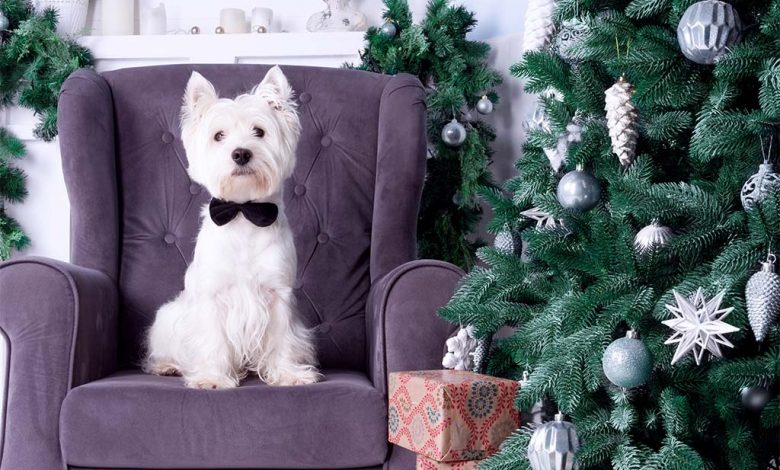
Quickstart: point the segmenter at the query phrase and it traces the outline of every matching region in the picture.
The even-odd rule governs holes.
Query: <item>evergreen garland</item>
[[[386,74],[409,73],[418,77],[427,89],[429,152],[426,180],[418,223],[418,244],[421,257],[445,260],[464,267],[472,266],[476,246],[466,239],[481,216],[475,195],[479,185],[492,185],[488,170],[491,159],[490,143],[495,139],[494,129],[478,119],[466,122],[464,110],[472,110],[480,98],[485,94],[495,103],[499,98],[493,90],[501,81],[500,75],[485,63],[490,49],[486,43],[466,40],[466,35],[477,24],[474,14],[461,6],[451,6],[448,0],[430,0],[424,20],[419,25],[413,23],[407,0],[385,0],[384,18],[396,26],[397,34],[391,37],[384,35],[379,28],[370,28],[366,35],[367,48],[361,53],[362,63],[355,68]],[[465,143],[459,148],[448,147],[441,139],[442,128],[455,116],[468,130]]]
[[[49,142],[57,135],[57,104],[60,86],[73,71],[90,65],[92,61],[90,52],[73,41],[59,37],[56,32],[56,11],[49,9],[39,12],[35,10],[29,0],[0,0],[0,10],[10,23],[8,30],[0,32],[0,107],[6,107],[16,104],[34,110],[39,120],[34,132],[35,136]],[[27,194],[24,172],[13,165],[15,161],[27,155],[23,143],[6,129],[0,128],[0,259],[8,259],[12,251],[22,249],[29,244],[29,240],[17,222],[5,212],[4,201],[20,203]]]
[[[489,230],[499,232],[506,224],[522,232],[528,260],[484,246],[476,253],[486,266],[473,269],[441,314],[454,323],[472,324],[481,337],[508,323],[517,329],[511,337],[498,341],[488,372],[517,379],[530,370],[530,383],[519,392],[517,406],[526,410],[539,400],[550,401],[576,424],[581,443],[576,459],[582,468],[647,469],[765,469],[780,453],[780,400],[776,393],[780,378],[780,330],[776,324],[762,344],[757,344],[747,319],[744,285],[770,250],[780,251],[780,193],[774,193],[750,212],[743,209],[739,197],[741,187],[763,161],[761,146],[773,138],[777,150],[780,125],[780,0],[741,0],[733,2],[745,26],[742,41],[713,66],[698,65],[683,58],[674,35],[679,19],[693,0],[559,0],[554,17],[557,28],[574,17],[588,26],[583,39],[569,50],[576,60],[564,61],[553,47],[526,53],[512,71],[532,94],[555,90],[560,99],[542,99],[551,129],[531,130],[516,176],[504,186],[511,198],[492,188],[479,191],[496,210]],[[728,336],[735,348],[724,348],[724,359],[711,358],[698,367],[690,356],[671,366],[675,345],[664,345],[673,332],[660,321],[671,318],[665,304],[674,304],[673,289],[687,296],[701,286],[709,296],[726,290],[722,306],[735,308],[725,321],[742,329]],[[603,375],[601,360],[605,348],[629,328],[636,329],[654,357],[654,373],[646,386],[624,391],[610,384]],[[639,114],[639,145],[635,162],[624,169],[613,152],[605,121],[604,93],[622,74],[636,89],[631,99]],[[583,214],[563,210],[555,197],[558,180],[580,163],[601,182],[601,205]],[[526,454],[531,430],[524,426],[506,441],[501,452],[480,466],[485,469],[530,469]],[[634,235],[657,217],[677,235],[650,255],[638,255],[633,247]],[[562,172],[554,173],[542,149],[552,146],[575,116],[582,127],[582,141],[570,145]],[[775,392],[762,412],[751,412],[740,403],[740,389],[761,384]],[[541,229],[519,213],[535,206],[564,221],[565,228]],[[780,169],[776,150],[770,160]]]

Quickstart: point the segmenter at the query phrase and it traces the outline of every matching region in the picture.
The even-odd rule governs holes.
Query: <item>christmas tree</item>
[[[60,38],[56,32],[57,19],[56,12],[51,9],[36,11],[29,0],[0,0],[0,108],[16,104],[34,110],[39,120],[34,132],[36,137],[50,142],[57,134],[57,102],[61,85],[73,71],[91,64],[91,53],[71,40]],[[14,165],[14,161],[24,157],[26,153],[23,143],[6,129],[0,128],[0,260],[9,259],[12,250],[19,250],[28,245],[29,240],[17,222],[5,212],[4,201],[20,203],[27,194],[24,172]]]
[[[574,426],[580,443],[574,458],[582,468],[646,469],[766,469],[780,462],[780,400],[776,394],[780,372],[780,278],[772,272],[775,251],[780,251],[780,177],[769,164],[778,164],[780,119],[780,1],[744,0],[731,5],[715,0],[558,0],[530,0],[526,34],[535,44],[511,70],[536,95],[543,114],[532,121],[517,176],[506,183],[505,191],[481,190],[496,211],[489,228],[496,233],[508,225],[522,240],[522,255],[488,246],[477,251],[485,265],[472,270],[441,314],[452,322],[472,325],[479,339],[509,324],[511,333],[493,343],[487,372],[518,379],[528,372],[516,402],[524,411],[540,401],[565,415],[566,423],[519,429],[481,469],[565,468],[540,465],[546,443],[531,436],[566,435],[572,452],[578,444],[562,426]]]
[[[386,23],[380,28],[370,28],[366,35],[366,49],[361,53],[362,63],[355,68],[385,74],[409,73],[418,77],[427,89],[429,148],[427,176],[418,223],[419,252],[421,257],[445,260],[466,267],[472,265],[475,246],[467,240],[480,216],[476,195],[478,186],[491,184],[488,169],[491,158],[490,144],[495,138],[493,129],[478,118],[480,113],[490,113],[498,97],[492,89],[501,82],[499,74],[488,66],[486,61],[490,48],[486,43],[467,40],[466,36],[476,25],[475,15],[463,7],[450,5],[449,0],[430,0],[425,17],[420,24],[414,24],[407,0],[385,0],[386,9],[383,14]]]

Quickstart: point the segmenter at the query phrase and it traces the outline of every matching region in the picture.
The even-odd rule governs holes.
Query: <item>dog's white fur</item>
[[[147,357],[143,368],[148,372],[162,375],[181,374],[189,388],[233,388],[251,371],[270,385],[309,384],[321,378],[315,366],[315,352],[308,332],[295,315],[292,287],[296,274],[296,255],[291,231],[283,207],[282,186],[293,170],[300,125],[290,85],[279,67],[273,67],[254,90],[233,100],[219,98],[211,83],[194,71],[186,88],[182,113],[182,139],[188,157],[190,177],[219,199],[241,203],[249,201],[273,202],[279,206],[278,220],[269,227],[256,227],[239,213],[234,220],[220,227],[211,220],[205,206],[193,260],[186,273],[184,290],[174,299],[160,308],[147,337]],[[253,155],[249,163],[240,168],[230,156],[237,148],[249,149]],[[255,128],[263,129],[265,134],[258,138]],[[214,136],[221,131],[224,137],[218,142]]]

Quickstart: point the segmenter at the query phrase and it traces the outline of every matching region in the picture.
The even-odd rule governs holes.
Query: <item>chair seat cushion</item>
[[[71,466],[109,468],[341,468],[367,467],[382,464],[388,453],[386,406],[384,399],[362,372],[326,370],[324,380],[317,384],[287,387],[268,386],[256,378],[249,378],[236,389],[222,390],[196,390],[184,388],[181,378],[150,376],[137,371],[126,371],[71,389],[64,401],[60,421],[61,442],[66,462]]]

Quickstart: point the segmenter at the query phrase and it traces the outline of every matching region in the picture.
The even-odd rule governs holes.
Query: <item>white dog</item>
[[[160,308],[147,337],[147,356],[143,370],[160,375],[182,374],[187,387],[209,389],[234,387],[251,371],[270,385],[310,384],[319,380],[320,375],[315,367],[315,352],[308,332],[294,314],[292,286],[296,275],[296,255],[291,231],[283,209],[282,186],[293,170],[300,125],[290,85],[279,67],[273,67],[254,90],[233,100],[218,98],[214,87],[200,74],[193,72],[186,89],[182,111],[182,138],[189,162],[188,171],[192,179],[205,187],[214,198],[204,211],[193,260],[186,273],[184,290],[174,299]]]

